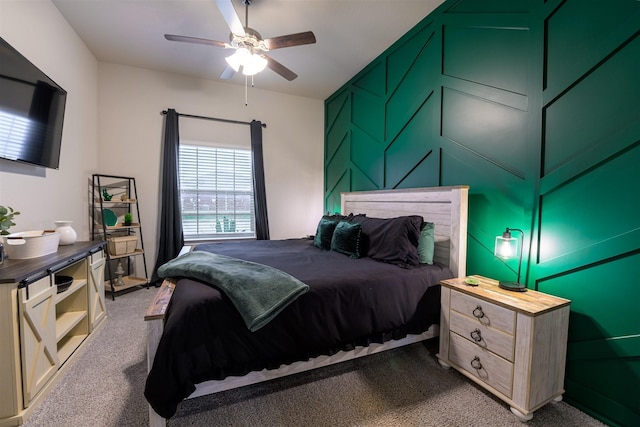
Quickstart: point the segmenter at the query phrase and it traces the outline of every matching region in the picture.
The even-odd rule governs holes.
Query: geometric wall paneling
[[[347,133],[337,148],[333,153],[332,157],[326,159],[325,168],[325,185],[327,190],[332,190],[350,167],[350,146],[349,133]]]
[[[607,258],[638,249],[640,245],[640,217],[638,210],[640,203],[640,143],[629,151],[610,159],[587,173],[578,174],[563,185],[541,196],[540,210],[539,243],[538,262],[542,264],[537,268],[539,277],[553,274],[554,265],[544,266],[551,260],[567,269],[576,268],[582,264],[595,262],[603,258]]]
[[[430,38],[422,41],[422,48],[418,55],[395,86],[389,86],[385,117],[387,141],[394,139],[404,125],[408,121],[435,90],[437,80],[433,70],[438,70],[439,60],[438,45]],[[387,63],[388,69],[392,69],[394,63],[390,58]]]
[[[382,143],[374,139],[358,127],[354,127],[351,134],[351,153],[350,155],[351,163],[357,167],[362,175],[366,177],[371,184],[367,185],[367,189],[381,189],[384,185],[384,147]]]
[[[592,342],[595,347],[596,342],[604,337],[638,336],[636,330],[640,316],[637,305],[640,298],[640,289],[636,279],[640,273],[640,252],[630,255],[611,259],[601,263],[596,263],[542,280],[537,281],[538,290],[551,293],[572,300],[572,312],[577,315],[574,321],[578,327],[571,330],[569,334],[571,341],[578,342]],[[622,300],[618,300],[621,293],[626,297]],[[605,352],[601,348],[598,352]],[[616,309],[612,310],[613,305]]]
[[[343,109],[349,96],[350,92],[349,90],[343,90],[334,94],[326,101],[325,106],[325,131],[330,128],[331,128],[337,117]]]
[[[356,188],[360,191],[377,190],[381,188],[378,184],[373,181],[359,169],[357,167],[353,167],[350,169],[351,175],[350,188]]]
[[[524,179],[525,171],[523,166],[527,165],[528,155],[527,135],[522,129],[526,129],[528,117],[526,112],[504,105],[492,102],[444,87],[442,103],[442,136],[471,151],[481,158],[486,159],[517,177]]]
[[[476,157],[465,150],[442,149],[441,158],[441,180],[440,185],[448,186],[463,183],[472,183],[469,190],[469,204],[468,211],[469,223],[468,228],[470,232],[486,245],[487,249],[493,254],[495,236],[501,234],[505,227],[518,228],[523,230],[528,235],[525,244],[529,242],[531,235],[529,231],[531,214],[526,206],[531,204],[526,200],[530,195],[527,185],[519,180],[511,181],[512,176],[500,168],[496,168],[490,163]],[[525,265],[525,260],[523,256],[523,272]]]
[[[503,280],[514,280],[518,270],[517,260],[505,261],[497,259],[493,254],[495,237],[503,232],[505,227],[520,228],[527,234],[523,255],[523,279],[525,275],[528,255],[528,247],[531,237],[530,213],[526,212],[523,206],[531,204],[521,200],[530,193],[524,189],[526,184],[519,182],[517,186],[510,186],[509,191],[494,191],[496,187],[510,181],[513,177],[506,172],[458,147],[442,149],[440,185],[457,185],[461,183],[470,183],[468,209],[467,274],[479,274]]]
[[[491,236],[491,242],[486,243],[493,249],[494,238],[504,230],[506,226],[528,230],[531,226],[531,210],[533,205],[531,184],[515,176],[509,171],[497,166],[494,162],[477,155],[462,147],[453,144],[443,145],[441,157],[440,185],[447,186],[468,183],[470,187],[469,194],[474,195],[482,194],[486,204],[481,210],[473,211],[475,216],[471,217],[472,209],[480,207],[469,204],[469,222],[474,220],[481,224],[485,224],[490,228],[487,237]]]
[[[385,107],[384,98],[371,95],[371,93],[360,90],[353,90],[351,99],[352,105],[352,110],[351,123],[361,129],[361,131],[366,133],[381,143],[384,139],[384,121],[378,119],[383,116]]]
[[[631,255],[592,265],[586,268],[560,275],[538,283],[538,290],[571,299],[570,327],[565,386],[570,403],[592,412],[610,414],[608,422],[612,425],[630,426],[639,424],[637,381],[640,376],[640,337],[637,333],[637,326],[640,322],[640,315],[637,309],[637,302],[640,298],[640,288],[634,282],[640,272],[640,252]],[[591,402],[586,409],[580,402]]]
[[[616,1],[616,7],[611,7],[610,2],[600,1],[566,0],[545,21],[546,41],[544,68],[545,89],[550,89],[554,94],[574,81],[585,71],[591,68],[637,32],[640,19],[640,3],[636,1]]]
[[[408,33],[406,38],[403,38],[401,43],[393,46],[385,57],[386,67],[386,83],[387,93],[393,92],[398,85],[405,77],[408,71],[413,65],[424,50],[426,46],[430,43],[434,33],[431,22],[423,22],[416,27],[420,30]],[[422,70],[428,72],[430,70]]]
[[[351,191],[350,184],[350,170],[346,168],[341,176],[337,177],[335,185],[326,193],[325,198],[325,211],[331,213],[339,213],[341,209],[341,192],[346,192]]]
[[[560,166],[540,179],[540,193],[544,194],[562,185],[567,181],[572,179],[578,174],[592,170],[600,163],[612,157],[619,156],[625,156],[632,152],[637,153],[634,149],[640,144],[640,119],[637,122],[626,128],[619,129],[606,136],[601,143],[577,153],[566,163]],[[640,159],[637,159],[635,163],[640,164]],[[613,184],[609,179],[609,184]]]
[[[325,163],[329,160],[348,135],[350,128],[351,106],[349,101],[351,97],[341,97],[334,100],[333,104],[337,104],[340,106],[336,110],[333,121],[328,123],[325,132],[326,143],[325,146]]]
[[[640,36],[638,35],[596,68],[592,70],[558,99],[544,109],[544,176],[578,156],[588,155],[588,151],[601,144],[611,146],[612,142],[610,138],[626,128],[637,125],[640,116]],[[613,97],[617,102],[604,102]]]
[[[447,0],[325,101],[325,201],[327,210],[339,205],[339,192],[378,188],[406,188],[439,185],[469,185],[467,261],[467,274],[480,274],[502,280],[516,280],[518,260],[505,262],[493,256],[494,238],[507,227],[523,229],[525,236],[521,281],[532,288],[572,300],[564,400],[610,425],[640,425],[640,403],[636,389],[640,376],[640,321],[638,314],[640,263],[640,44],[640,0]]]
[[[421,161],[435,148],[435,144],[433,136],[433,125],[432,120],[433,112],[433,108],[438,106],[435,97],[431,96],[405,125],[395,139],[390,142],[384,153],[384,171],[385,177],[384,188],[395,188],[416,166]]]
[[[519,94],[465,80],[449,76],[443,74],[440,78],[441,87],[450,88],[469,95],[489,101],[508,106],[512,108],[527,112],[531,112],[529,96],[525,94]]]
[[[409,188],[432,187],[439,186],[439,176],[440,170],[439,151],[430,151],[409,173],[396,184],[393,188]]]
[[[629,385],[636,385],[640,372],[637,352],[635,357],[627,359],[621,354],[612,354],[610,358],[591,359],[591,347],[587,347],[579,359],[568,358],[573,346],[569,342],[567,365],[565,373],[565,401],[610,426],[640,426],[640,416],[637,411],[637,387],[628,392]],[[624,379],[618,383],[615,378]]]
[[[368,66],[367,71],[364,75],[353,82],[353,87],[364,90],[376,96],[381,97],[385,96],[386,83],[385,85],[386,73],[384,61],[378,61]]]
[[[445,11],[446,14],[465,13],[520,13],[529,11],[531,3],[526,0],[483,0],[480,2],[476,0],[459,0],[451,3],[454,5]]]
[[[516,27],[514,22],[510,22],[509,28],[489,27],[481,27],[477,24],[467,27],[462,27],[451,25],[444,25],[443,46],[443,74],[516,93],[527,94],[527,70],[529,66],[529,39],[530,35],[527,27]]]

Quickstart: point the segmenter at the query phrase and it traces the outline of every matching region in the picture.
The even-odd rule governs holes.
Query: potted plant
[[[16,211],[12,208],[3,206],[0,205],[0,235],[6,235],[10,234],[8,230],[11,227],[17,225],[13,221],[14,216],[19,215],[21,212]]]
[[[124,214],[124,225],[126,226],[130,226],[132,223],[133,217],[131,213],[129,212],[128,212]]]

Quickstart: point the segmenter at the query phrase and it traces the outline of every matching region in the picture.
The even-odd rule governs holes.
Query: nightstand
[[[442,281],[440,334],[438,359],[442,366],[454,368],[467,377],[508,404],[513,412],[520,421],[529,421],[533,416],[533,411],[550,402],[562,400],[566,355],[570,301],[532,290],[525,292],[514,292],[499,288],[497,281],[479,276],[469,276],[480,281],[477,286],[466,285],[465,278],[450,279]]]

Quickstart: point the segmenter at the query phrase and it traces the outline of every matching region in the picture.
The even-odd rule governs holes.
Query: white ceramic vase
[[[69,245],[75,243],[77,239],[77,234],[75,230],[71,227],[72,221],[53,221],[56,226],[56,231],[60,233],[59,245]]]

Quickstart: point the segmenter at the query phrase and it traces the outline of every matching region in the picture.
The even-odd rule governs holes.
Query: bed
[[[145,394],[149,402],[150,426],[165,425],[181,399],[201,396],[316,368],[435,337],[438,332],[440,279],[465,276],[468,186],[413,189],[353,192],[341,194],[341,216],[322,217],[339,224],[334,234],[367,226],[370,233],[373,225],[392,223],[413,230],[417,219],[432,224],[433,263],[416,265],[386,257],[386,246],[354,258],[352,252],[340,253],[340,247],[320,251],[318,239],[290,239],[278,241],[233,242],[197,246],[189,255],[225,257],[242,262],[271,266],[295,279],[308,288],[290,301],[274,316],[250,330],[251,325],[241,316],[228,295],[198,279],[183,277],[168,277],[163,283],[145,316],[148,328],[147,345],[148,376]],[[395,245],[399,239],[387,239],[389,247]],[[376,244],[372,241],[367,243],[365,252]]]

